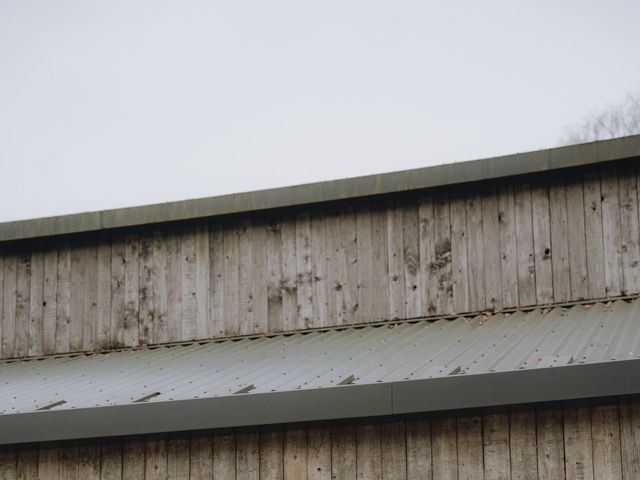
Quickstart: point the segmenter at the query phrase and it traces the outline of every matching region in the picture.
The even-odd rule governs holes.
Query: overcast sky
[[[170,201],[412,168],[556,146],[564,127],[579,121],[585,114],[622,100],[626,94],[640,92],[640,4],[639,0],[424,1],[255,1],[24,0],[0,2],[0,221]]]

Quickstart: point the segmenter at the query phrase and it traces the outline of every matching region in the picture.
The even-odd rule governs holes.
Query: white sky
[[[0,2],[0,221],[170,201],[433,165],[555,146],[565,126],[578,122],[587,112],[602,108],[640,90],[640,4],[639,0],[363,1],[245,1],[29,0]]]

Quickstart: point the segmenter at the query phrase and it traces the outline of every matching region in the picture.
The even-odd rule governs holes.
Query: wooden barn
[[[336,479],[640,479],[640,135],[624,138],[402,172],[157,205],[0,224],[0,478],[5,480],[120,479]]]

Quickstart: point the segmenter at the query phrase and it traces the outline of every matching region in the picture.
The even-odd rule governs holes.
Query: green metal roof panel
[[[615,302],[480,315],[470,318],[422,320],[375,326],[353,327],[272,336],[176,345],[89,355],[84,354],[0,362],[0,443],[10,443],[129,434],[377,415],[609,395],[640,393],[640,300]]]
[[[529,174],[631,158],[640,157],[640,135],[490,158],[396,172],[235,194],[167,203],[19,221],[0,223],[0,242],[7,241],[153,224],[303,205],[444,186]]]

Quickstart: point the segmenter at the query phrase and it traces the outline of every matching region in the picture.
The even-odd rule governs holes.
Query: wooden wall
[[[0,357],[4,358],[288,330],[567,301],[640,292],[640,262],[637,166],[582,172],[567,178],[550,175],[539,180],[487,183],[461,189],[448,189],[286,213],[212,220],[163,228],[43,241],[39,244],[0,244]]]
[[[336,423],[304,424],[232,430],[198,432],[21,446],[0,446],[0,480],[71,480],[252,479],[294,480],[393,479],[403,480],[432,479],[444,480],[543,479],[547,480],[578,479],[637,480],[640,476],[640,397],[629,397],[621,399],[546,404],[421,416],[361,420]]]

